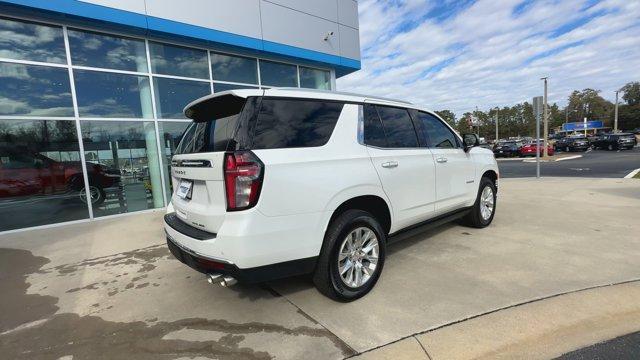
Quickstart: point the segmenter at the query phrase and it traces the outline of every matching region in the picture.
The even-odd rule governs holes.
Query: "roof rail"
[[[353,96],[362,97],[366,99],[377,100],[382,101],[402,103],[404,104],[413,105],[412,103],[407,101],[389,98],[374,96],[367,95],[349,92],[333,91],[329,90],[313,89],[306,88],[288,87],[274,87],[273,90],[299,91],[314,93],[334,94],[348,96]]]

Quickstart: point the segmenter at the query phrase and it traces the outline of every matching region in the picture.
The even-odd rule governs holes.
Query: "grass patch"
[[[638,179],[640,179],[640,172],[639,172],[635,174],[633,178]]]

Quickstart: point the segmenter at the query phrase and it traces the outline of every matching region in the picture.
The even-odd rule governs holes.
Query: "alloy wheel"
[[[368,282],[374,274],[378,265],[379,245],[377,236],[372,230],[366,227],[358,227],[347,235],[340,246],[338,257],[338,269],[341,280],[346,285],[352,288],[357,288],[362,286]]]
[[[486,186],[483,190],[480,199],[480,211],[482,219],[486,221],[490,218],[494,210],[494,196],[493,191],[490,186]]]

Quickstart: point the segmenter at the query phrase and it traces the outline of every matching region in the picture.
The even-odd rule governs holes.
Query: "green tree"
[[[632,106],[640,104],[640,82],[629,82],[622,88],[623,94],[622,98],[627,104]]]
[[[446,109],[444,110],[436,111],[434,112],[447,122],[450,126],[455,127],[456,125],[456,117],[454,113],[450,110]]]

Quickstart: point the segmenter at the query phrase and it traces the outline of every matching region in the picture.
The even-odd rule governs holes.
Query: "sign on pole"
[[[533,98],[533,111],[535,115],[536,121],[536,177],[540,179],[540,120],[543,113],[543,96],[538,96]]]

